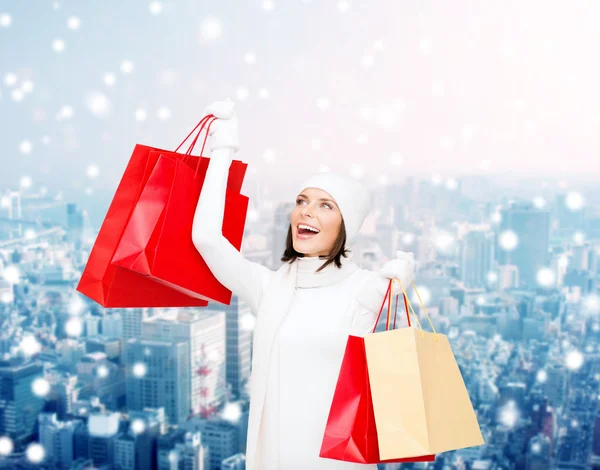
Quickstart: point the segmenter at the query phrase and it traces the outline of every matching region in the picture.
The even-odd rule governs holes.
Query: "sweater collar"
[[[296,288],[308,288],[325,286],[337,283],[343,281],[359,267],[352,261],[350,254],[349,258],[341,258],[342,265],[340,269],[333,262],[317,273],[316,270],[326,262],[326,258],[312,257],[299,257],[293,262],[297,263],[296,284]]]

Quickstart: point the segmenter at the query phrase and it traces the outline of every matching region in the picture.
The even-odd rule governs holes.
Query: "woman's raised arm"
[[[256,315],[262,294],[271,278],[273,271],[264,266],[248,260],[223,236],[222,231],[227,181],[234,148],[213,148],[205,179],[195,213],[192,229],[192,241],[216,279],[233,293],[250,306],[251,309]]]

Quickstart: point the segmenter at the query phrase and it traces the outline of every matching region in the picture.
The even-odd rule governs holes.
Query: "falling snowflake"
[[[131,431],[135,434],[141,434],[146,430],[146,426],[145,422],[141,419],[134,419],[131,423]]]
[[[33,147],[30,141],[22,141],[19,146],[20,153],[27,154],[31,153]]]
[[[77,317],[72,317],[65,323],[65,331],[69,336],[78,337],[82,334],[83,330],[83,324],[81,318]]]
[[[269,148],[264,151],[263,156],[264,160],[268,162],[272,162],[275,160],[276,156],[275,152],[273,149]]]
[[[338,1],[337,5],[338,9],[341,13],[345,13],[350,9],[350,5],[347,1],[343,0],[339,1]]]
[[[147,117],[147,112],[145,109],[139,108],[135,111],[134,115],[136,120],[137,121],[141,122],[146,121]]]
[[[235,424],[238,422],[241,417],[242,413],[240,405],[237,403],[227,403],[224,407],[221,413],[221,417],[225,420]]]
[[[57,120],[66,120],[71,119],[74,115],[74,111],[72,107],[68,105],[63,105],[60,109],[56,117]]]
[[[98,166],[94,165],[89,165],[87,169],[87,173],[88,177],[92,178],[96,178],[97,177],[99,173],[99,169]]]
[[[95,116],[99,118],[105,118],[109,116],[112,110],[112,106],[110,101],[107,96],[102,93],[98,91],[93,91],[88,93],[85,104],[89,111]]]
[[[366,145],[368,142],[368,136],[365,134],[360,134],[357,138],[357,142],[362,145]]]
[[[133,365],[133,367],[132,371],[134,376],[138,378],[141,378],[145,376],[147,372],[147,368],[145,364],[142,362],[137,362],[137,363]]]
[[[248,98],[249,94],[249,92],[247,88],[243,87],[238,87],[236,91],[236,98],[240,101],[244,101]]]
[[[51,47],[55,52],[59,53],[63,52],[65,48],[65,41],[59,38],[57,38],[52,41]]]
[[[25,80],[22,84],[21,89],[24,93],[30,93],[32,92],[34,88],[34,84],[33,82],[29,80]]]
[[[132,61],[128,60],[122,60],[120,68],[122,73],[126,74],[130,74],[132,73],[134,69],[134,65]]]
[[[163,10],[163,7],[160,1],[152,1],[149,5],[149,10],[151,14],[156,16],[161,14]]]
[[[23,335],[23,337],[18,347],[26,356],[31,356],[36,354],[41,351],[41,344],[37,341],[36,337],[30,334]]]
[[[32,463],[40,463],[44,460],[45,456],[45,451],[42,445],[38,443],[32,443],[28,445],[25,453],[28,460]]]
[[[501,232],[499,236],[499,244],[502,249],[506,251],[512,251],[517,247],[518,243],[518,236],[514,231],[510,230],[506,230]]]
[[[110,87],[114,86],[116,82],[116,78],[115,74],[111,73],[105,73],[103,77],[103,82],[104,80],[105,85]]]
[[[516,406],[514,401],[511,400],[501,409],[499,417],[499,421],[507,427],[509,428],[513,428],[519,420],[520,416],[520,412]]]
[[[445,183],[445,186],[449,191],[453,191],[457,189],[458,185],[458,183],[456,179],[454,178],[448,178]]]
[[[8,456],[9,455],[13,452],[14,448],[14,446],[13,442],[11,438],[7,436],[4,436],[0,437],[0,455],[4,456]]]
[[[536,208],[541,209],[545,207],[546,205],[546,201],[543,197],[539,196],[533,199],[533,203]]]
[[[405,245],[411,245],[415,239],[415,235],[411,233],[405,233],[402,237],[402,243]]]
[[[570,370],[578,370],[582,365],[584,360],[584,356],[580,351],[576,350],[572,350],[567,353],[565,359],[565,363],[566,367]]]
[[[157,111],[157,116],[159,120],[164,121],[169,120],[171,116],[171,112],[169,108],[165,107],[160,107]]]
[[[449,253],[453,247],[455,240],[454,236],[450,233],[445,231],[440,231],[435,237],[435,246],[440,252],[445,253]]]
[[[362,57],[362,62],[361,62],[364,67],[372,67],[374,64],[374,57],[370,55],[366,55]]]
[[[72,30],[78,30],[80,27],[80,23],[81,23],[79,18],[75,16],[72,16],[68,18],[67,23],[68,28]]]
[[[330,102],[328,98],[318,98],[317,101],[317,106],[321,111],[325,111],[329,108],[330,104]]]
[[[10,27],[12,23],[12,19],[11,15],[4,13],[0,15],[0,27],[4,27],[6,28]]]
[[[538,270],[536,278],[539,285],[543,287],[549,287],[555,284],[555,274],[551,269],[547,268],[542,268]]]
[[[252,52],[247,52],[244,56],[244,62],[249,65],[255,64],[256,62],[256,54]]]
[[[214,17],[208,17],[203,19],[200,26],[200,42],[203,43],[213,42],[221,37],[223,28],[221,22],[218,18]]]
[[[268,99],[269,95],[269,93],[268,89],[264,88],[261,88],[259,91],[259,98],[262,99]]]
[[[539,370],[535,378],[539,383],[546,383],[546,382],[548,379],[548,373],[544,370]]]
[[[263,11],[264,10],[268,12],[273,10],[275,6],[275,2],[272,0],[264,0],[262,4]]]
[[[14,86],[17,82],[18,78],[16,74],[9,72],[10,73],[6,73],[4,77],[4,81],[6,86],[10,87]]]
[[[581,245],[583,244],[585,240],[585,236],[583,232],[579,231],[576,231],[573,235],[573,240],[577,245]]]
[[[71,315],[80,315],[84,308],[85,308],[85,304],[80,295],[75,295],[70,299],[68,307],[68,313]]]
[[[35,395],[39,397],[45,397],[49,394],[51,387],[49,381],[44,378],[36,378],[32,383],[32,390]]]
[[[97,369],[96,374],[97,372],[98,377],[103,378],[105,378],[109,376],[109,370],[107,366],[105,365],[100,365]]]
[[[22,90],[16,89],[11,92],[11,96],[12,98],[15,102],[19,102],[23,100],[24,96],[24,94]]]

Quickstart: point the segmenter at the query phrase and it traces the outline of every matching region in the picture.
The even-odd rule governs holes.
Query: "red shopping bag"
[[[191,236],[194,215],[205,177],[199,173],[185,160],[174,158],[164,152],[160,154],[156,164],[123,235],[113,258],[113,263],[164,284],[191,297],[217,302],[230,305],[232,293],[216,279],[193,244]],[[239,251],[241,247],[249,199],[235,191],[226,189],[224,216],[222,231],[224,237]],[[168,201],[163,204],[164,197]]]
[[[380,463],[413,462],[435,461],[435,454],[385,460],[381,460],[379,454],[378,439],[371,393],[365,349],[364,338],[356,336],[349,335],[324,435],[320,452],[320,457],[365,464]],[[381,309],[385,303],[384,299]]]
[[[105,307],[111,308],[118,307],[159,307],[208,306],[207,300],[190,297],[161,284],[111,263],[112,257],[141,192],[149,176],[145,173],[151,151],[162,149],[136,144],[93,246],[76,290]],[[190,133],[177,149],[205,122],[205,117]],[[228,180],[234,189],[239,189],[235,179]]]

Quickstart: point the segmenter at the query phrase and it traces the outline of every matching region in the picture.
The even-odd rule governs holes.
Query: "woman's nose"
[[[308,205],[304,207],[301,212],[304,215],[310,215],[312,218],[312,210],[311,206]]]

